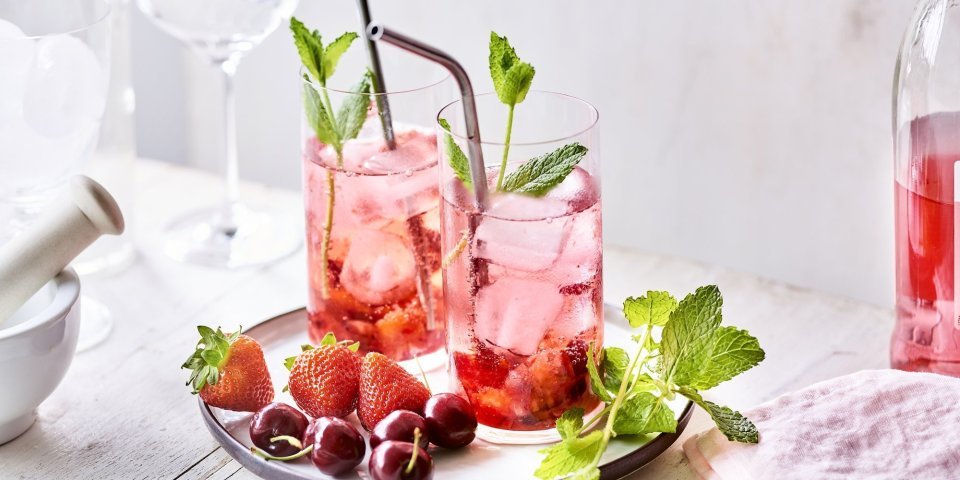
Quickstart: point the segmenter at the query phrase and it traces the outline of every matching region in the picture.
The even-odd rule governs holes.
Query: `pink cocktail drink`
[[[398,125],[396,131],[396,150],[389,150],[381,137],[374,135],[345,143],[340,160],[332,146],[323,144],[314,137],[307,137],[304,146],[304,179],[310,297],[308,305],[310,337],[316,343],[328,332],[334,332],[338,338],[360,341],[361,351],[379,351],[396,360],[403,360],[437,351],[443,347],[444,336],[438,205],[436,134],[431,131]],[[327,243],[324,238],[328,218],[332,219]],[[366,123],[376,125],[376,119],[369,117]]]
[[[891,364],[895,368],[960,375],[960,313],[956,309],[956,289],[955,278],[957,270],[955,251],[958,240],[957,196],[954,186],[960,171],[960,112],[930,114],[910,122],[909,141],[909,157],[895,174],[897,321],[891,344]]]
[[[579,167],[542,199],[509,193],[494,193],[489,210],[481,215],[470,245],[457,255],[459,239],[470,230],[471,217],[476,217],[461,183],[450,183],[443,202],[444,254],[457,256],[445,267],[447,310],[450,332],[449,348],[460,389],[474,405],[480,424],[504,430],[541,430],[550,428],[564,411],[577,405],[590,412],[599,401],[590,391],[587,369],[587,349],[592,346],[598,354],[602,345],[601,204],[597,179]]]

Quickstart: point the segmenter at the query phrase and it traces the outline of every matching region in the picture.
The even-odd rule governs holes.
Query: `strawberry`
[[[310,416],[316,418],[327,416],[344,417],[352,412],[356,406],[359,386],[360,358],[356,353],[359,343],[337,342],[333,333],[327,333],[316,348],[305,344],[301,354],[286,359],[286,365],[290,372],[288,383],[288,389],[299,407]]]
[[[187,385],[192,385],[194,394],[199,393],[202,399],[209,405],[229,410],[255,412],[274,400],[274,390],[261,347],[255,340],[238,332],[228,335],[223,333],[219,328],[215,331],[207,326],[197,326],[201,337],[193,353],[181,367],[193,371]]]
[[[360,393],[357,409],[358,416],[363,427],[369,431],[387,415],[396,410],[409,410],[421,415],[426,402],[430,397],[430,392],[426,386],[392,360],[380,353],[370,352],[363,357],[360,373]]]

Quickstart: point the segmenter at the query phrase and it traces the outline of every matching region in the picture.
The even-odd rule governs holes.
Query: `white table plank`
[[[84,279],[85,292],[106,303],[115,314],[115,329],[108,341],[92,351],[78,355],[62,385],[39,410],[39,423],[19,439],[0,447],[0,477],[14,479],[56,478],[61,479],[124,478],[247,479],[256,478],[225,455],[205,430],[196,407],[196,399],[184,388],[185,374],[178,368],[196,340],[195,325],[246,326],[303,305],[306,292],[303,250],[271,266],[227,272],[183,265],[168,261],[159,251],[160,230],[170,219],[192,207],[217,203],[223,190],[220,177],[149,161],[138,162],[137,209],[132,223],[141,258],[133,267],[114,277]],[[605,295],[610,304],[655,288],[682,294],[708,283],[718,283],[725,297],[724,320],[755,333],[768,353],[766,362],[708,396],[740,409],[825,378],[864,368],[885,367],[892,316],[889,311],[700,263],[609,246],[605,250]],[[298,220],[303,215],[300,194],[244,184],[245,198],[280,208]],[[673,449],[632,478],[688,478],[681,453]],[[698,413],[687,433],[705,428],[709,420]]]

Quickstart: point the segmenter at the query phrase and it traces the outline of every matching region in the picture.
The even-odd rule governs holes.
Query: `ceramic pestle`
[[[124,222],[122,214],[116,202],[105,188],[90,178],[83,176],[74,176],[70,181],[65,193],[51,204],[32,225],[5,245],[0,246],[0,324],[12,315],[19,307],[62,270],[79,254],[103,234],[117,235],[124,231]]]

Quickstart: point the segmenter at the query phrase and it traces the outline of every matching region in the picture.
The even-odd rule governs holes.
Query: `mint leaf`
[[[293,35],[295,44],[302,63],[312,77],[321,84],[325,85],[326,78],[322,76],[323,53],[324,53],[321,36],[317,30],[310,31],[304,24],[293,16],[290,21],[290,29]]]
[[[523,101],[531,86],[535,73],[534,67],[530,64],[521,62],[516,64],[509,69],[505,74],[502,92],[498,92],[498,96],[502,102],[511,105],[516,105]]]
[[[347,96],[342,102],[339,111],[337,112],[338,130],[339,138],[342,144],[348,140],[356,138],[366,119],[370,104],[371,78],[369,70],[360,81],[350,90],[356,94]]]
[[[523,101],[530,88],[536,70],[530,64],[520,61],[514,49],[509,43],[506,37],[500,37],[495,32],[491,32],[489,50],[489,66],[492,80],[499,99],[506,105],[513,106]]]
[[[559,477],[567,479],[599,479],[599,471],[593,464],[594,457],[598,454],[603,444],[603,433],[599,431],[593,431],[585,436],[570,438],[550,447],[540,450],[541,453],[546,455],[539,467],[533,474],[538,478],[544,480],[553,480]]]
[[[645,296],[637,297],[629,297],[624,301],[623,312],[632,327],[637,328],[642,326],[651,325],[662,326],[666,324],[670,315],[676,308],[678,303],[676,299],[667,292],[661,291],[648,291]]]
[[[759,443],[759,433],[755,425],[748,419],[738,412],[728,408],[703,399],[699,393],[688,388],[681,388],[679,392],[706,410],[714,421],[721,432],[726,436],[728,440],[744,443]]]
[[[537,197],[545,195],[550,189],[559,184],[569,175],[586,154],[588,149],[578,143],[571,143],[563,146],[554,151],[527,161],[506,177],[503,186],[504,191],[526,194]]]
[[[603,363],[604,376],[603,383],[608,390],[616,393],[619,389],[630,360],[628,353],[622,349],[617,347],[608,347],[604,349],[605,353]]]
[[[593,351],[595,346],[591,343],[587,350],[587,367],[590,379],[591,390],[604,402],[609,403],[613,401],[614,397],[607,389],[597,369]]]
[[[658,369],[662,379],[668,383],[672,382],[678,385],[687,385],[698,377],[701,366],[711,353],[714,341],[713,336],[721,321],[722,298],[717,286],[705,286],[697,289],[695,293],[689,295],[683,299],[672,313],[662,332],[660,348],[661,357]]]
[[[313,86],[309,81],[303,82],[303,98],[305,114],[307,122],[314,132],[317,139],[324,144],[331,145],[338,151],[342,148],[336,126],[331,122],[331,118],[324,105],[322,100]],[[309,80],[305,75],[305,80]]]
[[[629,397],[621,406],[614,421],[613,430],[619,435],[632,435],[659,432],[675,433],[677,422],[674,413],[665,402],[663,398],[646,392],[642,392]]]
[[[630,391],[635,393],[644,392],[655,392],[659,391],[659,388],[650,375],[645,373],[640,373],[634,379]]]
[[[454,140],[450,132],[452,131],[449,122],[445,119],[441,118],[437,121],[445,130],[443,139],[445,152],[449,163],[455,174],[468,188],[472,185],[468,158],[464,153],[460,147]]]
[[[583,426],[584,409],[577,407],[566,410],[556,422],[556,427],[562,439],[571,439],[576,437]]]
[[[714,387],[750,369],[760,363],[765,357],[765,353],[760,347],[758,340],[747,332],[731,326],[718,328],[713,337],[713,347],[710,355],[700,367],[699,371],[688,384],[693,388],[700,390],[706,390]]]
[[[326,80],[332,77],[340,58],[347,50],[358,36],[355,32],[345,32],[324,48],[321,65],[321,75],[323,75],[323,79],[321,83],[325,84]]]

